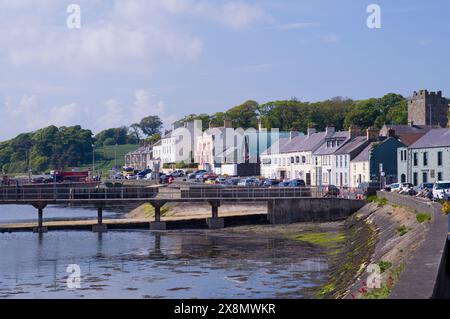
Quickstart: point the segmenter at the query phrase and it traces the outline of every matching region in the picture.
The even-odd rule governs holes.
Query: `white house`
[[[401,147],[397,149],[398,173],[398,180],[402,182],[408,182],[417,185],[425,183],[440,181],[446,181],[450,180],[450,129],[445,128],[431,130],[421,138],[408,147]]]
[[[194,160],[194,154],[197,138],[202,134],[201,125],[201,121],[193,121],[182,124],[184,126],[178,126],[173,125],[172,130],[167,132],[161,139],[160,143],[156,144],[154,147],[154,157],[161,160],[161,164],[184,162],[187,163],[192,163]]]
[[[325,185],[335,185],[339,178],[336,174],[336,163],[335,152],[350,140],[350,133],[346,131],[336,132],[334,127],[327,127],[325,139],[321,146],[312,154],[313,162],[313,170],[312,183],[314,186]]]

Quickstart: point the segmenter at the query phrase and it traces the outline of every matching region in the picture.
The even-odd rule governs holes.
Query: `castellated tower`
[[[409,102],[408,109],[408,123],[416,125],[426,125],[439,126],[444,128],[447,127],[448,121],[447,115],[449,109],[447,100],[442,97],[442,91],[434,92],[429,92],[426,90],[421,90],[417,92],[415,91],[412,98]]]

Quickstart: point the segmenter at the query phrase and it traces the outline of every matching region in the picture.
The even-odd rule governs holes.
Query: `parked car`
[[[162,183],[166,183],[168,180],[169,176],[161,172],[159,174],[159,181],[162,185]]]
[[[432,190],[434,186],[434,183],[424,183],[420,184],[418,186],[414,187],[414,190],[418,193],[426,189]]]
[[[203,179],[206,180],[212,178],[216,179],[216,178],[220,177],[218,175],[213,172],[208,172],[204,174],[203,175]]]
[[[281,181],[283,182],[278,182],[280,183],[276,186],[281,187],[288,187],[289,185],[289,181]]]
[[[339,196],[340,192],[340,190],[337,186],[333,185],[327,185],[326,187],[325,185],[324,192],[325,193],[324,196],[327,197],[335,197]]]
[[[229,178],[231,179],[227,179],[225,184],[229,186],[237,186],[239,184],[240,180],[241,179],[235,178]]]
[[[152,172],[152,170],[150,169],[145,169],[136,174],[138,180],[144,179],[146,175]]]
[[[206,173],[206,170],[199,170],[195,171],[191,173],[188,175],[188,179],[196,179],[197,175],[202,173]]]
[[[435,183],[433,189],[433,198],[436,200],[449,199],[450,197],[450,181],[441,181]]]
[[[180,177],[184,177],[185,175],[184,171],[182,170],[175,170],[175,171],[171,173],[171,177],[172,176],[175,178]]]
[[[210,178],[209,178],[205,180],[205,184],[209,185],[213,185],[216,184],[216,180],[217,178],[212,177]]]
[[[297,179],[289,181],[288,187],[305,187],[306,185],[305,181],[300,179]]]
[[[380,183],[378,182],[363,182],[359,184],[356,189],[356,193],[360,195],[367,196],[376,195],[376,193],[379,189],[380,191]]]
[[[263,181],[263,186],[266,187],[272,187],[276,186],[281,182],[275,179],[267,179]]]
[[[257,186],[259,184],[259,180],[255,178],[243,178],[245,179],[241,179],[238,183],[237,186],[243,186],[248,187]]]
[[[228,180],[224,177],[217,177],[215,181],[216,181],[216,184],[225,185],[229,184],[228,183]]]
[[[400,183],[394,183],[389,185],[390,192],[399,192],[402,188],[402,184]]]
[[[203,177],[208,173],[205,171],[198,173],[195,177],[196,180],[202,182],[203,182],[205,178]]]

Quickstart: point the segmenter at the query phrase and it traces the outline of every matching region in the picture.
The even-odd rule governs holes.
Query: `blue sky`
[[[338,0],[262,0],[258,1],[232,0],[209,1],[205,0],[40,0],[0,0],[0,115],[2,122],[0,140],[12,137],[21,132],[28,131],[52,124],[67,125],[79,124],[96,132],[105,128],[130,124],[149,114],[159,114],[167,125],[186,114],[223,111],[248,99],[264,102],[294,97],[306,101],[321,100],[336,96],[346,96],[356,99],[377,97],[393,91],[407,96],[417,89],[441,90],[450,97],[450,21],[446,15],[450,10],[450,2],[443,0]],[[366,26],[367,6],[374,3],[381,7],[382,29],[370,29]],[[81,29],[70,29],[66,27],[67,5],[77,3],[81,8]]]

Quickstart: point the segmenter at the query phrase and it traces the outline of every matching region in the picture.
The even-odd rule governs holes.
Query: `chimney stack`
[[[352,139],[361,135],[361,131],[360,128],[354,125],[352,125],[349,127],[349,131],[350,139]]]
[[[396,132],[394,128],[393,130],[392,128],[388,130],[388,137],[394,137],[396,136]]]
[[[334,134],[335,132],[335,127],[329,126],[327,126],[326,129],[326,133],[327,135],[331,134]]]
[[[300,134],[297,130],[293,129],[292,131],[291,129],[290,136],[290,140],[291,140],[296,137],[300,135]]]
[[[317,132],[315,126],[311,124],[311,126],[310,124],[307,131],[307,135],[310,136],[316,133]]]
[[[227,118],[225,118],[224,123],[224,128],[233,128],[232,121],[231,119]]]
[[[366,132],[367,132],[367,140],[370,141],[374,141],[378,140],[379,136],[379,130],[373,127],[369,127]],[[391,131],[390,129],[389,131]]]

